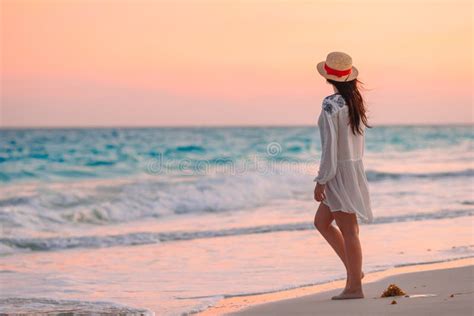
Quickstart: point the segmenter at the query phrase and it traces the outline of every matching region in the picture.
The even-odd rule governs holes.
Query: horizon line
[[[197,128],[268,128],[313,127],[317,127],[317,124],[252,124],[246,125],[231,124],[227,125],[142,125],[144,126],[136,125],[114,125],[106,126],[108,125],[99,126],[101,125],[79,126],[0,126],[0,130],[37,130],[41,129],[45,130],[52,129],[64,130],[71,129],[146,129],[161,128],[165,129],[167,128],[171,129],[176,128],[190,129]],[[392,127],[415,126],[432,127],[441,126],[473,126],[474,122],[468,122],[462,123],[394,123],[372,124],[371,127]]]

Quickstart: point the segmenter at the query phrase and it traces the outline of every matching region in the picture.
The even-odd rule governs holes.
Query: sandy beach
[[[320,285],[280,292],[261,295],[228,298],[199,315],[207,315],[223,314],[230,315],[393,315],[473,315],[474,311],[473,299],[474,285],[474,258],[455,260],[456,261],[400,267],[385,271],[372,273],[366,276],[364,284],[365,299],[356,300],[336,301],[330,300],[331,296],[338,294],[345,283],[342,280]],[[407,296],[380,298],[381,293],[386,289],[389,284],[396,284],[406,292]],[[392,304],[393,300],[397,304]]]

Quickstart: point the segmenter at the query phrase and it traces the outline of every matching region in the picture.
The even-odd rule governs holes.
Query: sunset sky
[[[350,54],[366,87],[370,121],[374,124],[440,124],[473,122],[473,1],[268,1],[229,1],[91,0],[1,0],[1,126],[164,126],[187,125],[286,125],[315,124],[323,97],[332,93],[332,89],[318,74],[315,67],[331,51],[343,51]]]

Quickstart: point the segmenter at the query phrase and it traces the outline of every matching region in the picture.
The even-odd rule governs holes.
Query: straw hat
[[[356,79],[358,75],[358,71],[356,67],[352,66],[352,58],[348,54],[341,52],[332,52],[327,55],[326,60],[321,62],[317,64],[317,69],[320,74],[325,78],[340,82],[349,81]]]

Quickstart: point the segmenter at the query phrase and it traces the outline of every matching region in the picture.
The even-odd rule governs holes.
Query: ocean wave
[[[367,179],[372,182],[384,180],[396,180],[417,178],[426,179],[435,179],[457,177],[470,177],[474,176],[474,169],[462,169],[464,170],[450,171],[446,171],[422,173],[396,173],[386,172],[371,170],[366,170]]]
[[[4,227],[23,227],[34,230],[49,230],[60,224],[88,224],[99,225],[120,223],[147,218],[155,218],[178,214],[218,213],[235,210],[247,210],[284,200],[310,200],[313,187],[313,175],[289,171],[280,174],[276,173],[261,174],[257,172],[250,172],[237,176],[221,175],[202,177],[191,176],[171,179],[159,177],[113,180],[87,180],[46,185],[31,185],[27,194],[23,185],[11,186],[0,200],[0,219]],[[391,173],[369,170],[367,174],[370,183],[384,180],[397,182],[403,179],[430,179],[470,177],[474,175],[473,168],[459,171],[423,174]],[[472,201],[462,199],[461,205],[471,205]]]
[[[152,244],[166,242],[190,240],[208,238],[228,237],[233,236],[267,233],[312,230],[314,229],[313,224],[308,222],[293,223],[257,226],[247,227],[231,228],[219,230],[185,231],[163,232],[159,233],[153,232],[142,232],[103,236],[51,237],[53,238],[0,238],[0,250],[4,254],[9,254],[17,250],[46,251],[79,248],[98,248],[118,246],[128,246]],[[441,211],[429,213],[421,213],[392,216],[376,217],[372,225],[379,225],[392,223],[446,219],[473,216],[474,210],[470,209],[460,210]]]
[[[27,298],[11,297],[9,298],[0,298],[0,314],[5,315],[92,315],[154,315],[154,313],[147,309],[130,307],[115,303],[100,301],[91,301],[65,300],[46,298]]]
[[[32,225],[34,229],[48,228],[49,223],[70,223],[103,224],[125,222],[149,217],[159,217],[176,214],[224,212],[237,209],[241,210],[257,207],[277,199],[292,199],[310,191],[312,182],[300,174],[275,175],[261,176],[255,172],[241,176],[220,176],[176,179],[172,181],[150,178],[144,179],[124,180],[123,182],[109,181],[65,183],[60,183],[49,186],[39,186],[31,193],[25,196],[22,186],[12,189],[9,195],[0,200],[0,219],[6,227],[18,227]]]

